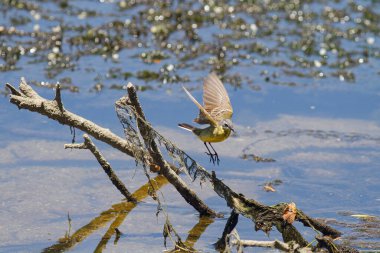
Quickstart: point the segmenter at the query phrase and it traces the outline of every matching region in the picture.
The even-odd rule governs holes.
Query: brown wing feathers
[[[212,73],[204,79],[203,94],[204,105],[204,109],[211,115],[214,120],[218,122],[222,120],[222,119],[231,118],[233,112],[227,92],[223,84],[219,79],[215,73]],[[199,115],[194,121],[199,124],[210,124],[208,118],[204,116],[201,110]]]

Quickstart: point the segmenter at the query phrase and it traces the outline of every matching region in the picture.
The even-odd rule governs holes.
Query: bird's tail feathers
[[[177,125],[179,126],[179,127],[188,131],[192,131],[196,128],[188,124],[184,123],[181,123]]]

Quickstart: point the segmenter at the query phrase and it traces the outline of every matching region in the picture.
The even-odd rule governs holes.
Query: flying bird
[[[233,111],[227,92],[223,84],[215,73],[211,73],[204,79],[203,88],[203,98],[204,106],[200,105],[198,102],[185,87],[182,87],[186,93],[200,110],[198,117],[194,119],[194,122],[201,124],[209,124],[209,126],[205,128],[198,128],[185,123],[178,124],[178,126],[186,130],[193,132],[199,139],[203,141],[207,149],[206,154],[210,156],[210,162],[219,164],[220,159],[217,153],[211,144],[213,142],[221,142],[228,138],[233,130],[234,131],[231,119]],[[208,145],[212,148],[213,154],[209,149]]]

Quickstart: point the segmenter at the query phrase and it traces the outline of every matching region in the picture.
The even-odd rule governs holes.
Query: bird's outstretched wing
[[[197,106],[200,110],[200,111],[209,124],[216,126],[218,125],[218,122],[214,120],[212,116],[206,110],[203,106],[198,103],[198,102],[185,87],[181,86],[190,98]]]
[[[211,116],[217,123],[224,119],[229,119],[232,117],[233,111],[228,94],[223,84],[214,72],[213,72],[204,79],[204,83],[203,88],[204,93],[203,94],[204,108]],[[205,116],[202,110],[201,110],[198,117],[194,121],[200,124],[210,124],[209,118]]]

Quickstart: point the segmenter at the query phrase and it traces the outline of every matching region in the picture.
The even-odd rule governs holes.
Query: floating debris
[[[46,78],[53,83],[62,75],[68,76],[71,72],[89,69],[88,62],[99,64],[109,61],[113,63],[95,71],[97,75],[122,83],[129,78],[135,78],[149,82],[158,87],[185,81],[195,82],[208,71],[215,71],[224,78],[226,83],[238,88],[252,82],[253,77],[261,85],[271,84],[276,85],[299,86],[309,85],[313,79],[337,78],[343,82],[356,83],[356,67],[380,60],[379,46],[380,22],[379,5],[375,0],[359,4],[352,1],[340,1],[334,4],[326,4],[319,1],[243,1],[220,3],[189,1],[182,5],[153,1],[109,1],[106,5],[115,5],[116,8],[103,8],[79,7],[69,1],[3,1],[0,9],[4,11],[13,11],[13,15],[4,15],[4,22],[0,27],[0,71],[23,71],[30,64],[38,64],[44,69]],[[252,67],[252,73],[237,72],[235,67]],[[259,76],[264,67],[268,74]],[[259,69],[251,65],[262,65]],[[110,88],[110,84],[105,84],[104,88]],[[142,61],[136,63],[136,56]],[[256,90],[260,90],[260,85],[256,85]]]
[[[272,158],[265,158],[252,154],[243,154],[240,158],[244,159],[245,160],[252,160],[256,162],[275,162],[276,160]]]

